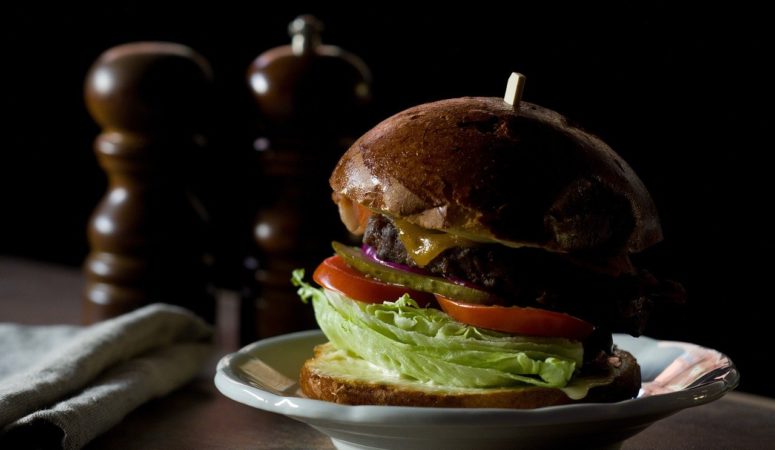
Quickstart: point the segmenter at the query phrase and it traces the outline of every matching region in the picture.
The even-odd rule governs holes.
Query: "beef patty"
[[[610,332],[623,332],[637,336],[641,334],[655,302],[665,298],[681,301],[684,295],[682,286],[669,282],[661,282],[644,270],[634,270],[614,276],[582,266],[578,262],[583,256],[570,257],[533,248],[511,248],[497,244],[483,244],[475,246],[448,248],[423,268],[446,278],[462,280],[472,283],[501,297],[509,304],[539,307],[568,313],[596,324],[600,333],[610,339]],[[375,214],[369,219],[363,242],[376,250],[379,259],[412,266],[416,263],[408,256],[394,223],[383,215]]]

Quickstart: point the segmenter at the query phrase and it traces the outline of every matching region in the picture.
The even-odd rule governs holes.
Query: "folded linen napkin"
[[[166,394],[193,378],[200,370],[210,354],[212,330],[206,323],[185,309],[165,304],[153,304],[113,319],[87,327],[63,326],[31,326],[0,323],[0,448],[15,447],[20,444],[32,448],[62,447],[68,449],[79,448],[120,421],[128,413],[146,401]]]

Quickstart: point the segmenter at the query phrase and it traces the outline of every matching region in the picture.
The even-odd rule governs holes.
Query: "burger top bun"
[[[356,141],[339,161],[330,179],[334,192],[379,213],[405,220],[425,228],[453,233],[475,240],[541,248],[555,252],[590,251],[605,254],[636,253],[661,240],[662,234],[655,205],[642,182],[626,162],[601,140],[569,123],[565,117],[551,110],[522,101],[517,110],[499,98],[464,97],[425,104],[405,110],[383,121]]]

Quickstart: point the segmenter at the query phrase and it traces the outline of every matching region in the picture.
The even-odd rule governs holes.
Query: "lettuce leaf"
[[[292,283],[298,288],[298,295],[305,301],[311,300],[319,326],[332,344],[379,367],[418,381],[447,386],[479,388],[512,386],[523,384],[550,387],[564,387],[572,377],[576,367],[582,365],[583,349],[581,343],[569,339],[514,336],[463,324],[454,320],[442,311],[431,308],[421,308],[407,294],[393,302],[370,304],[355,301],[331,290],[316,288],[303,281],[303,271],[298,270],[293,273]]]

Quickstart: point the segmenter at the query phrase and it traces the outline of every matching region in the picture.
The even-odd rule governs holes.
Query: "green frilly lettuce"
[[[293,272],[293,284],[298,287],[298,294],[305,301],[312,301],[318,325],[333,345],[386,370],[398,373],[402,376],[438,385],[477,388],[514,386],[522,384],[550,387],[564,387],[582,362],[583,348],[579,342],[567,339],[514,336],[463,324],[456,321],[440,310],[420,307],[407,294],[393,302],[370,304],[354,301],[334,291],[316,288],[303,281],[303,270]]]

